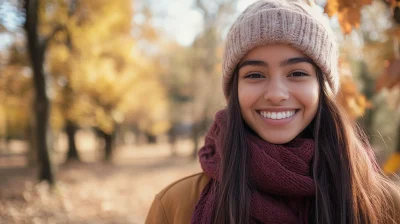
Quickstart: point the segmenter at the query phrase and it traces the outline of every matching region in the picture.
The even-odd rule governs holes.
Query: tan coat
[[[150,209],[145,224],[189,224],[191,220],[194,209],[202,191],[210,179],[202,173],[198,173],[179,180],[171,184],[156,195]],[[397,207],[396,208],[397,214],[396,223],[400,224],[400,196],[395,191],[391,191]]]
[[[145,224],[189,224],[197,201],[199,198],[202,191],[210,179],[202,173],[192,175],[177,181],[171,184],[155,196],[155,198],[149,212]]]

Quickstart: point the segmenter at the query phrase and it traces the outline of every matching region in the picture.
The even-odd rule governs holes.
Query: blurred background
[[[155,194],[174,180],[201,171],[196,155],[204,140],[203,136],[213,119],[215,112],[226,105],[221,86],[221,63],[225,37],[232,23],[253,0],[37,0],[0,0],[0,223],[143,223]],[[315,0],[316,4],[329,20],[340,44],[340,63],[341,85],[338,101],[365,129],[374,147],[379,163],[388,175],[397,174],[400,164],[400,0]]]

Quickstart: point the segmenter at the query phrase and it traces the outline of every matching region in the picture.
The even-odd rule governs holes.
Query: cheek
[[[319,86],[316,80],[315,82],[311,83],[305,87],[304,87],[299,90],[299,95],[298,93],[299,98],[304,106],[306,111],[306,113],[312,114],[314,116],[316,112],[318,107],[319,95]]]
[[[249,84],[239,82],[238,89],[238,93],[239,103],[242,110],[244,113],[244,110],[251,107],[256,101],[258,97],[259,94],[256,87],[255,89],[254,86],[248,85]]]

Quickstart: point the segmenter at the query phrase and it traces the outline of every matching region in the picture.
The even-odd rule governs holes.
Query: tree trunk
[[[168,133],[168,138],[170,146],[171,156],[176,156],[177,154],[176,145],[177,137],[177,133],[175,124],[174,123]]]
[[[113,154],[114,145],[115,131],[112,133],[111,134],[107,133],[100,129],[96,128],[96,133],[103,138],[104,142],[104,161],[108,162],[111,161]]]
[[[73,122],[69,120],[67,120],[66,127],[66,131],[68,138],[68,144],[67,161],[75,160],[80,161],[79,153],[78,153],[76,145],[75,136],[75,135],[78,129],[77,125]]]
[[[199,123],[195,124],[192,130],[192,138],[194,145],[192,153],[192,159],[195,160],[196,160],[198,152],[199,146],[199,142],[201,134],[205,131],[206,131],[208,124],[209,120],[205,114],[202,119]]]
[[[197,157],[197,153],[199,145],[200,130],[199,123],[194,123],[192,129],[192,141],[194,146],[192,152],[192,157],[191,155],[192,160],[195,160]]]
[[[400,153],[400,123],[398,124],[397,133],[397,137],[396,152],[399,153]]]
[[[202,132],[206,131],[207,128],[209,123],[209,119],[207,115],[207,111],[209,107],[209,105],[206,105],[203,111],[203,115],[200,121],[199,122],[194,124],[192,131],[192,138],[194,145],[194,147],[192,153],[192,159],[195,160],[196,160],[198,152],[199,146],[199,140],[202,133]]]
[[[104,133],[103,131],[103,137],[105,141],[105,158],[104,156],[105,161],[111,161],[113,152],[113,141],[114,137],[113,134]]]
[[[7,112],[4,107],[0,107],[4,112],[2,113],[0,113],[1,114],[3,115],[1,124],[0,125],[1,126],[0,133],[0,151],[6,152],[10,151],[8,149],[7,141],[8,131],[8,124],[7,120],[8,120]],[[2,98],[1,100],[3,101],[4,99]]]
[[[145,135],[146,135],[147,143],[150,144],[155,144],[157,141],[157,137],[154,135],[148,132],[146,132]]]
[[[116,147],[125,145],[126,144],[125,140],[126,128],[125,126],[121,124],[117,124],[115,128],[115,143],[114,143]]]
[[[44,57],[47,44],[47,41],[40,41],[38,34],[38,9],[39,5],[38,0],[25,0],[26,19],[25,24],[29,54],[33,70],[33,81],[35,89],[35,95],[34,106],[36,134],[36,142],[39,164],[39,180],[43,180],[48,181],[50,185],[54,185],[55,179],[50,159],[48,143],[49,119],[49,113],[50,103],[46,91],[46,79],[43,66],[44,62]]]
[[[32,167],[37,165],[38,161],[37,154],[38,156],[37,150],[36,137],[34,134],[33,130],[35,129],[34,118],[31,118],[26,130],[26,138],[29,144],[27,156],[28,166]]]

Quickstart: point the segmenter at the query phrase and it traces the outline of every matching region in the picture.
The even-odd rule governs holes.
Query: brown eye
[[[295,77],[310,76],[306,73],[301,71],[294,71],[296,72],[292,72],[289,76],[290,77]]]
[[[258,73],[252,73],[247,75],[246,74],[245,78],[249,78],[253,79],[264,78],[264,76],[262,74]]]

